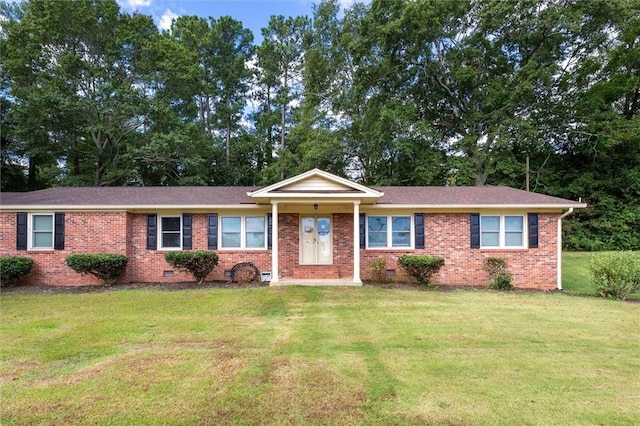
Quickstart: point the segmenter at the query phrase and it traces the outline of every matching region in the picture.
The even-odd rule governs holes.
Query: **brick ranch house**
[[[188,274],[172,270],[163,255],[170,250],[216,250],[219,256],[219,263],[208,280],[226,280],[230,269],[239,262],[253,262],[272,285],[309,282],[359,285],[371,275],[370,261],[384,257],[388,272],[396,279],[406,279],[396,262],[402,254],[425,254],[443,256],[446,263],[433,280],[440,285],[487,285],[489,281],[482,262],[489,256],[506,259],[516,287],[550,290],[561,288],[561,218],[586,204],[506,187],[368,187],[320,170],[315,169],[266,187],[60,187],[25,193],[2,193],[0,201],[0,256],[27,256],[34,259],[34,270],[23,280],[28,284],[66,285],[99,284],[93,276],[78,274],[65,265],[65,257],[70,254],[108,252],[128,255],[129,263],[121,282],[175,282],[192,280]]]

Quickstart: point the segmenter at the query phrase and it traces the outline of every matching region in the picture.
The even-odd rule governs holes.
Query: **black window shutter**
[[[147,250],[157,250],[157,215],[153,214],[149,214],[147,217]]]
[[[273,239],[273,234],[272,236],[273,230],[273,221],[272,214],[270,213],[268,214],[267,215],[267,247],[270,251],[272,249]]]
[[[54,213],[54,250],[63,250],[65,243],[65,213]]]
[[[480,248],[480,215],[477,213],[472,213],[470,216],[470,242],[471,248],[476,249]]]
[[[359,217],[359,229],[360,249],[365,249],[366,247],[366,215],[362,212]]]
[[[424,215],[425,214],[421,213],[414,214],[415,230],[415,249],[425,249],[425,236],[424,219]]]
[[[209,214],[208,217],[208,232],[207,230],[208,248],[210,250],[217,250],[218,246],[217,241],[217,230],[218,214]]]
[[[27,213],[17,213],[17,233],[16,250],[27,250]]]
[[[183,239],[182,246],[184,250],[190,250],[192,247],[192,214],[182,214],[182,231]]]
[[[538,213],[528,213],[528,228],[529,248],[538,248],[538,239],[539,232],[538,217]]]

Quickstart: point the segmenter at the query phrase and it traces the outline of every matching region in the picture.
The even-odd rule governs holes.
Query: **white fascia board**
[[[172,204],[170,205],[125,205],[103,206],[71,205],[24,205],[0,206],[0,211],[14,212],[31,211],[76,211],[91,212],[104,211],[114,212],[167,210],[180,211],[208,210],[233,209],[237,210],[240,209],[264,209],[264,206],[256,204],[236,204],[214,205],[182,205]]]
[[[406,209],[410,208],[419,209],[457,210],[464,209],[501,210],[507,209],[511,210],[534,209],[559,209],[580,208],[587,208],[585,203],[571,205],[563,204],[375,204],[368,206],[368,208],[383,209]]]

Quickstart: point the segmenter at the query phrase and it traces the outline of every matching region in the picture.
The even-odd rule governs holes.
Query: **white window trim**
[[[158,225],[157,246],[158,251],[179,251],[183,250],[183,220],[182,215],[158,215]],[[163,239],[163,231],[162,226],[163,218],[179,218],[180,222],[179,231],[179,247],[162,247]]]
[[[528,243],[528,231],[527,214],[518,214],[516,213],[510,214],[488,213],[480,215],[480,248],[490,250],[519,250],[528,248],[527,241]],[[498,216],[500,220],[499,229],[499,246],[486,246],[482,245],[482,237],[483,233],[482,226],[482,216]],[[522,217],[523,221],[522,238],[522,245],[518,246],[509,246],[505,245],[506,236],[505,219],[506,216],[513,217]]]
[[[55,212],[40,212],[36,213],[28,213],[27,230],[27,246],[28,250],[39,251],[49,251],[54,250],[55,240]],[[51,232],[52,236],[51,241],[51,247],[34,247],[33,234],[34,234],[33,223],[33,218],[36,216],[47,216],[51,217],[52,227]]]
[[[268,240],[268,224],[266,215],[254,215],[231,214],[227,215],[219,215],[218,232],[218,244],[219,250],[233,251],[242,250],[267,250]],[[246,218],[260,218],[264,220],[264,247],[247,247],[246,242],[247,238],[246,223]],[[223,218],[240,218],[240,247],[223,247]]]
[[[415,250],[415,231],[414,216],[410,214],[371,214],[365,216],[366,240],[366,250],[396,250],[398,251]],[[384,247],[375,246],[371,247],[369,244],[369,217],[387,217],[387,245]],[[402,217],[409,218],[410,222],[410,246],[400,246],[394,247],[392,244],[392,217]]]

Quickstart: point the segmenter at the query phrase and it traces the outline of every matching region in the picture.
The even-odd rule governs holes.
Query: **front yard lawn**
[[[563,287],[567,292],[579,294],[596,295],[596,294],[590,283],[590,273],[589,268],[593,252],[571,252],[563,251],[562,256],[562,273]],[[628,300],[640,300],[640,292],[636,292],[629,296]]]
[[[244,289],[208,289],[169,292],[149,290],[114,291],[80,294],[2,295],[0,374],[2,394],[1,425],[59,424],[71,425],[310,424],[465,424],[640,424],[640,304],[540,293],[504,293],[481,291],[423,292],[369,287],[355,288],[279,287]]]

